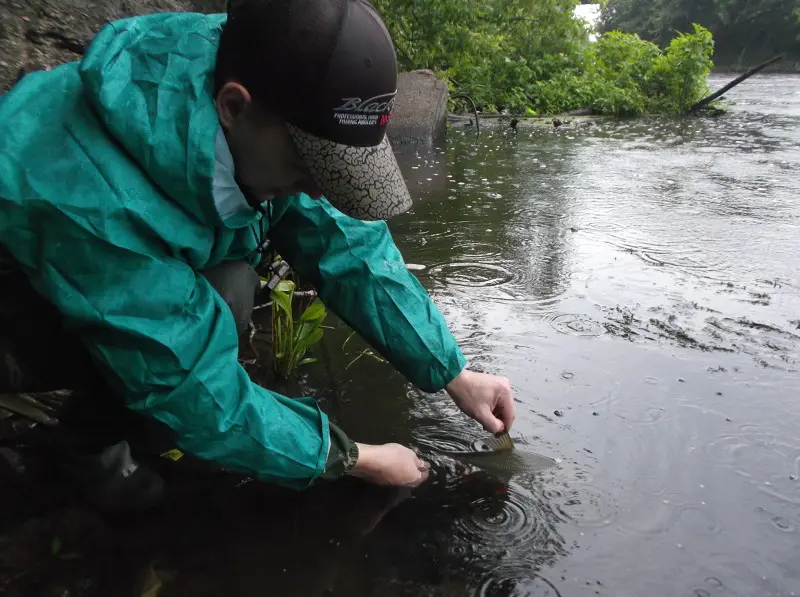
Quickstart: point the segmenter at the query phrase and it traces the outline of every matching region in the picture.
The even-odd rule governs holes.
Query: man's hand
[[[471,371],[464,369],[445,389],[462,411],[482,425],[486,431],[493,433],[509,431],[515,418],[515,406],[509,381],[505,378]]]
[[[429,467],[410,449],[399,444],[371,445],[358,443],[359,456],[357,462],[348,474],[355,477],[361,478],[373,484],[398,487],[416,487],[425,481],[429,474]]]

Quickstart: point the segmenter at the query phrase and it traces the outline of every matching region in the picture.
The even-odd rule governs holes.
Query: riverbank
[[[769,66],[762,74],[800,74],[800,59],[786,58]],[[724,76],[731,75],[735,76],[743,73],[754,67],[758,66],[760,62],[755,63],[737,64],[716,63],[712,70],[712,75],[720,75]]]

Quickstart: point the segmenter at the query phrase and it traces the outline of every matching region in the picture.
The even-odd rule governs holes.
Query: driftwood
[[[688,113],[695,113],[702,109],[709,104],[722,96],[731,89],[762,70],[768,66],[784,58],[786,54],[782,54],[767,61],[758,66],[751,69],[716,92],[700,101],[690,108]]]
[[[480,134],[480,120],[479,115],[476,104],[472,97],[462,92],[458,92],[450,96],[450,99],[461,99],[459,98],[467,99],[471,104],[473,109],[473,113],[475,117],[476,132]]]

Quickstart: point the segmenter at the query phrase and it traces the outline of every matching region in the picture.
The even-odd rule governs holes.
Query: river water
[[[31,511],[27,531],[4,559],[44,540],[46,547],[14,564],[21,575],[48,577],[44,584],[5,578],[7,595],[156,595],[192,595],[527,597],[680,597],[800,595],[800,277],[800,76],[755,76],[729,94],[730,112],[719,118],[604,120],[589,126],[486,126],[482,132],[452,130],[445,147],[404,157],[403,166],[418,201],[411,212],[390,222],[406,261],[443,312],[474,368],[509,377],[518,403],[515,442],[560,460],[558,468],[505,482],[441,455],[431,448],[464,445],[484,434],[442,394],[426,395],[411,386],[387,364],[365,356],[352,363],[364,346],[339,324],[325,336],[323,363],[307,368],[307,379],[332,417],[360,442],[403,441],[425,453],[434,467],[428,483],[412,492],[373,491],[348,482],[298,495],[247,485],[187,481],[182,496],[160,514],[124,520],[101,519],[82,510]],[[714,76],[712,89],[728,79]]]
[[[682,596],[697,595],[786,596],[800,593],[800,373],[800,77],[756,77],[729,94],[729,114],[718,118],[633,120],[588,127],[524,127],[452,134],[445,149],[409,160],[406,168],[421,199],[410,214],[391,223],[399,247],[448,319],[471,361],[483,370],[510,377],[518,403],[518,418],[512,434],[518,442],[563,461],[558,469],[502,487],[471,485],[443,460],[433,484],[390,515],[396,523],[375,531],[398,551],[389,565],[358,570],[366,578],[381,577],[381,594],[400,594],[396,577],[410,576],[426,588],[408,594],[511,596]],[[410,390],[410,440],[422,446],[478,437],[482,433],[443,396],[427,397]],[[377,440],[398,414],[382,411],[385,365],[369,364],[377,381],[368,390],[355,372],[345,393],[351,398],[342,417],[349,427]],[[416,576],[418,558],[437,562],[442,578],[432,582]],[[717,88],[729,78],[713,77],[710,87]]]

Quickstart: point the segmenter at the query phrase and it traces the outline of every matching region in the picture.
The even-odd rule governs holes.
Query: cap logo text
[[[363,100],[359,97],[347,98],[342,98],[343,104],[334,109],[337,112],[383,113],[392,110],[396,96],[396,92],[380,95],[369,98]]]
[[[342,98],[343,103],[334,109],[334,117],[338,124],[345,125],[367,126],[372,125],[384,126],[388,120],[385,116],[391,112],[394,106],[397,91],[364,99],[358,97]]]

